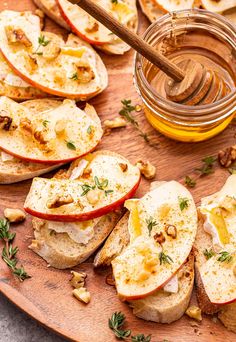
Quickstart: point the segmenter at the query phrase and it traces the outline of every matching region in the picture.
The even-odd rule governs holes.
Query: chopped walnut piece
[[[163,232],[159,232],[161,233],[156,233],[153,238],[154,238],[155,241],[160,244],[164,243],[165,241],[166,240],[164,235]]]
[[[4,116],[0,115],[0,129],[2,129],[8,131],[11,129],[13,129],[12,120],[13,122],[12,118],[11,118],[8,116]],[[15,127],[16,129],[16,126]]]
[[[52,60],[57,58],[59,55],[61,51],[61,48],[58,42],[53,40],[50,40],[48,45],[44,46],[42,49],[42,53],[44,58],[48,60]]]
[[[96,189],[92,190],[90,190],[87,194],[86,196],[88,201],[91,205],[95,205],[100,199],[101,195],[101,191],[100,191]]]
[[[223,150],[219,151],[218,156],[219,164],[220,162],[221,166],[226,167],[226,168],[233,164],[236,160],[236,145],[234,145],[230,147]]]
[[[85,178],[89,178],[92,172],[92,169],[90,168],[86,168],[83,172],[82,177]]]
[[[85,278],[86,280],[87,274],[84,272],[79,272],[71,271],[72,277],[70,281],[70,284],[76,289],[83,287],[84,287],[85,283]]]
[[[45,25],[45,15],[43,11],[39,9],[36,9],[34,13],[39,17],[40,21],[40,27],[42,31]]]
[[[140,169],[141,174],[147,179],[150,180],[154,178],[156,174],[156,170],[155,166],[150,163],[149,161],[145,162],[141,160],[139,160],[136,162],[136,166]]]
[[[37,59],[29,54],[25,54],[27,55],[24,55],[26,64],[25,63],[27,71],[31,74],[33,74],[38,68],[38,66]]]
[[[32,135],[34,131],[32,123],[30,119],[26,118],[22,118],[20,121],[20,128],[25,131],[31,135]]]
[[[81,61],[76,63],[76,78],[77,78],[79,82],[83,83],[87,83],[94,79],[95,77],[94,71],[93,71],[91,67],[87,62]]]
[[[120,117],[116,117],[115,119],[109,120],[105,120],[104,122],[104,126],[105,130],[107,129],[111,129],[116,128],[125,127],[127,126],[127,122],[124,118]]]
[[[66,195],[57,195],[53,200],[49,200],[47,203],[47,207],[50,209],[61,207],[61,206],[69,204],[74,202],[74,200],[70,194]]]
[[[5,218],[9,220],[9,222],[14,223],[16,223],[24,221],[26,217],[25,213],[22,210],[18,209],[11,208],[7,208],[4,210],[4,214]]]
[[[86,288],[82,287],[80,288],[76,289],[75,288],[72,292],[75,297],[80,301],[86,303],[84,304],[88,304],[89,303],[91,299],[91,295],[90,294],[87,290]]]
[[[46,144],[48,143],[48,139],[47,141],[45,137],[46,130],[45,129],[43,130],[38,130],[34,132],[34,138],[41,144]]]
[[[20,28],[15,28],[11,26],[7,26],[5,27],[5,31],[7,38],[8,42],[12,44],[16,43],[20,43],[26,46],[27,47],[31,47],[32,45],[31,41],[29,40],[24,31]]]
[[[192,305],[194,306],[191,306],[187,309],[185,313],[190,317],[198,321],[201,321],[202,319],[201,313],[201,309],[199,307]]]
[[[94,33],[98,31],[99,27],[98,21],[97,23],[92,17],[89,17],[89,20],[88,25],[85,29],[86,32],[90,33]]]
[[[165,227],[165,231],[168,236],[171,236],[174,240],[177,236],[177,230],[175,226],[174,225],[166,224]]]
[[[120,169],[121,167],[122,172],[126,172],[128,169],[128,165],[125,163],[119,163]]]

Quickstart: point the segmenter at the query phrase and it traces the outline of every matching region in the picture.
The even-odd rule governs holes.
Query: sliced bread
[[[61,26],[69,31],[70,31],[70,27],[66,22],[61,15],[59,8],[57,4],[56,0],[33,0],[36,6],[40,8],[44,13],[59,25]]]
[[[89,258],[102,243],[111,232],[120,217],[120,212],[113,212],[100,218],[94,228],[94,234],[87,244],[79,243],[71,239],[67,233],[57,233],[56,231],[48,229],[48,222],[33,217],[32,224],[33,226],[35,239],[29,247],[31,249],[45,260],[52,267],[60,269],[64,269],[74,267]]]

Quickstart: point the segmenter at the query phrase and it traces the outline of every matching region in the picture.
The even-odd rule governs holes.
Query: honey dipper
[[[77,4],[84,10],[124,41],[135,50],[169,76],[165,83],[165,90],[167,98],[171,101],[187,105],[209,104],[219,100],[227,94],[228,90],[224,81],[220,79],[217,73],[211,70],[206,69],[206,67],[200,63],[190,59],[186,59],[177,64],[177,65],[173,63],[164,56],[158,52],[141,38],[123,25],[97,4],[90,0],[69,0],[72,4]]]

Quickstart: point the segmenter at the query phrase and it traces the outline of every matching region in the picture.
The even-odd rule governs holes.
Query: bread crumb
[[[91,295],[90,294],[87,290],[86,288],[82,287],[78,289],[74,289],[72,292],[75,297],[76,298],[80,301],[86,304],[88,304],[89,303],[91,299]]]

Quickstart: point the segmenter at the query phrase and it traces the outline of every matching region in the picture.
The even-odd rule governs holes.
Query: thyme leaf
[[[75,81],[78,80],[78,76],[77,72],[75,73],[70,77],[69,78]]]
[[[215,255],[215,252],[211,249],[207,250],[209,249],[205,249],[203,252],[203,253],[207,260],[208,260]]]
[[[148,218],[150,219],[146,219],[146,222],[149,233],[149,236],[151,236],[151,233],[154,226],[157,226],[157,222],[153,219],[153,217]]]
[[[2,254],[2,258],[3,260],[11,270],[14,275],[21,281],[23,281],[28,278],[30,278],[30,277],[25,270],[23,266],[22,265],[19,269],[17,266],[17,260],[16,256],[18,251],[18,247],[13,247],[12,243],[14,239],[16,234],[10,232],[10,226],[9,222],[5,219],[0,219],[0,239],[1,239],[5,242],[5,246],[3,247]]]
[[[220,255],[217,260],[217,261],[224,262],[229,262],[231,261],[233,257],[232,256],[229,252],[225,251],[223,251],[219,253]]]
[[[129,337],[131,333],[131,331],[129,330],[124,330],[120,329],[123,325],[125,321],[125,316],[123,313],[119,312],[114,312],[111,317],[108,321],[109,328],[114,332],[115,336],[119,339],[123,339],[123,340]]]
[[[66,145],[68,149],[75,150],[76,150],[76,148],[75,144],[71,141],[66,141]]]
[[[38,46],[35,52],[34,53],[38,55],[43,55],[43,52],[38,52],[38,51],[41,46],[46,47],[50,42],[50,40],[47,40],[45,36],[41,34],[38,38]]]
[[[160,252],[159,255],[160,265],[168,263],[169,264],[173,262],[173,259],[168,255],[163,252]]]
[[[149,335],[145,337],[144,334],[139,334],[135,336],[131,336],[131,342],[150,342],[151,340],[151,335]]]
[[[179,206],[181,211],[182,211],[187,208],[188,208],[189,204],[189,199],[185,198],[179,197]]]
[[[48,120],[44,120],[42,123],[44,127],[48,127],[47,126],[49,122]]]
[[[184,179],[185,185],[186,185],[191,188],[194,188],[196,185],[196,181],[194,179],[187,175],[186,177],[185,175],[185,181]]]
[[[212,174],[214,171],[213,166],[214,168],[214,163],[215,163],[217,159],[215,157],[211,156],[208,156],[202,159],[203,165],[199,168],[194,169],[199,172],[201,176]]]

